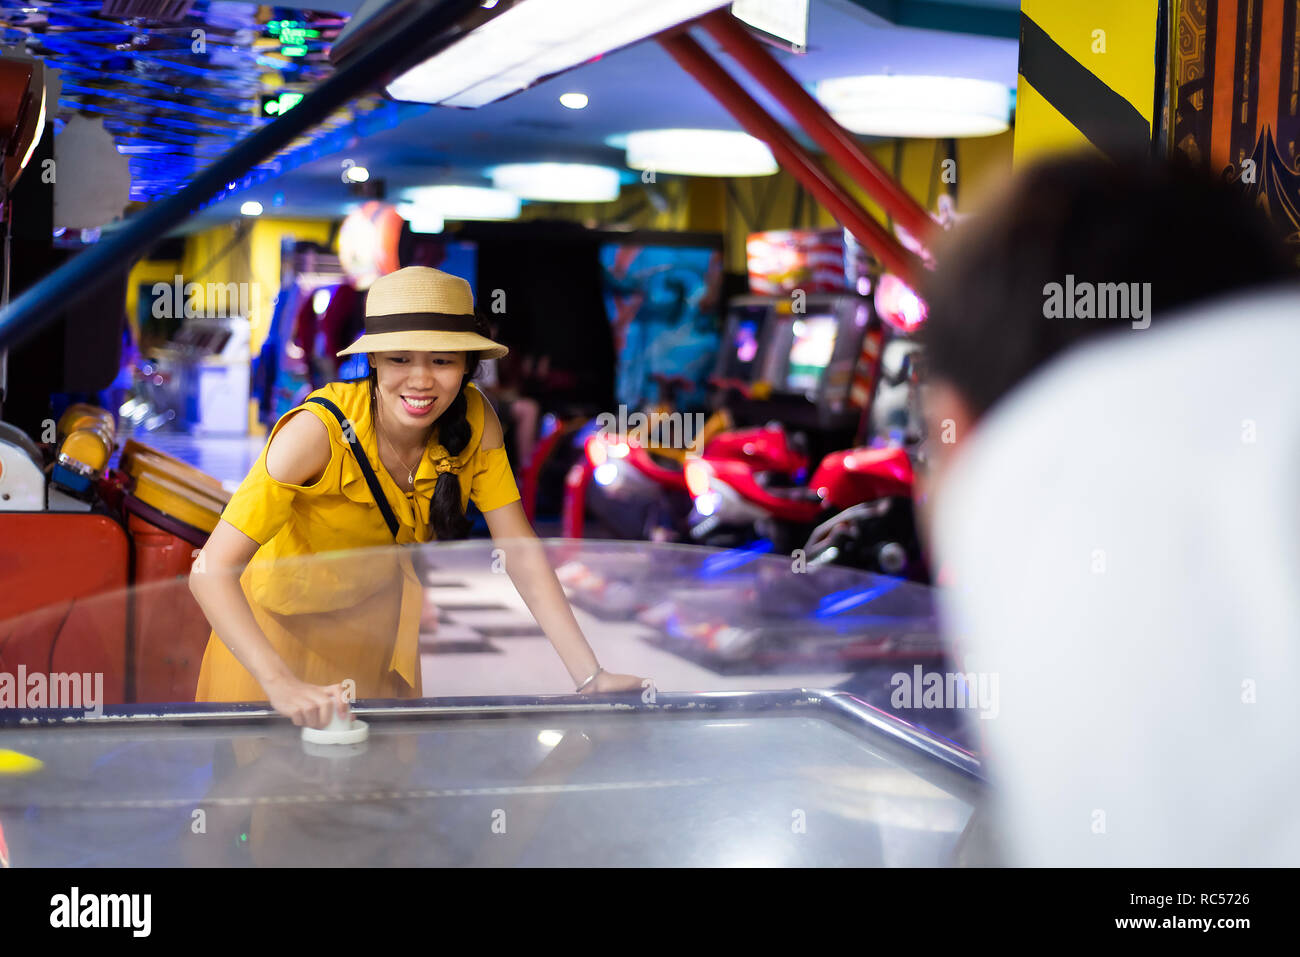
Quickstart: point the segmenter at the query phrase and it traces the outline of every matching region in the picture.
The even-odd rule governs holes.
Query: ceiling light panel
[[[727,4],[711,0],[561,0],[522,0],[389,84],[387,91],[394,99],[476,108],[527,88],[540,79],[641,40]]]

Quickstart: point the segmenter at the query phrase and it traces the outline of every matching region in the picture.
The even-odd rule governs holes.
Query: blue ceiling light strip
[[[201,140],[192,135],[186,135],[192,132],[210,134],[202,126],[177,120],[165,120],[161,118],[148,118],[156,127],[147,131],[142,128],[142,116],[107,105],[83,103],[65,104],[62,100],[59,105],[81,112],[95,113],[112,119],[105,120],[105,127],[111,130],[116,127],[123,131],[144,138],[152,138],[161,143],[175,145],[198,146]]]
[[[74,82],[64,84],[61,90],[73,94],[95,97],[121,103],[133,103],[156,109],[167,110],[185,109],[189,114],[229,123],[240,123],[245,117],[229,112],[219,112],[170,101],[158,100],[122,92],[106,92],[102,88],[86,87]]]
[[[37,35],[37,42],[29,45],[29,49],[77,54],[111,60],[118,57],[210,81],[215,80],[212,67],[192,64],[178,59],[168,59],[160,55],[161,51],[150,51],[145,49],[124,51],[110,51],[103,48],[66,39],[58,35],[43,34]],[[184,51],[177,51],[177,55],[191,56],[188,45]]]
[[[256,111],[263,89],[259,81],[246,79],[240,70],[257,65],[289,75],[309,75],[317,68],[309,61],[290,62],[228,43],[232,35],[263,32],[263,25],[250,18],[196,19],[206,8],[197,4],[189,21],[170,28],[141,29],[90,16],[76,16],[78,10],[99,13],[98,5],[64,4],[39,25],[64,32],[29,33],[13,25],[0,26],[0,34],[12,42],[32,42],[45,48],[47,62],[64,73],[62,110],[100,115],[132,168],[132,199],[148,201],[171,192],[231,147],[246,131],[267,122]],[[349,137],[391,127],[413,113],[388,106],[349,121],[339,114],[322,122],[317,139],[301,138],[237,183],[235,189],[243,189],[346,146]],[[193,63],[190,35],[194,22],[206,27],[206,53],[198,58],[204,83],[192,83]],[[144,63],[151,68],[151,77],[104,69],[114,61]],[[118,50],[138,36],[149,36],[151,48]],[[343,23],[334,19],[309,21],[308,27],[324,31]],[[245,107],[239,114],[207,109],[216,105],[228,107],[234,102]],[[0,18],[14,13],[13,3],[0,2]],[[56,133],[62,131],[63,119],[55,116]],[[156,49],[158,43],[172,44],[173,49]],[[175,100],[149,94],[175,94]],[[25,23],[36,23],[39,17],[30,15]],[[410,104],[419,113],[428,108]]]
[[[0,312],[0,348],[11,347],[28,339],[57,318],[68,305],[68,290],[76,290],[80,298],[91,295],[197,209],[207,205],[224,185],[238,180],[360,95],[372,91],[422,60],[427,47],[479,8],[479,0],[444,0],[438,3],[401,9],[378,29],[370,45],[349,62],[343,64],[292,109],[239,142],[231,151],[198,174],[188,185],[141,210],[107,238],[87,248],[23,292]]]
[[[261,96],[269,89],[300,90],[323,82],[333,70],[323,53],[347,18],[338,15],[274,7],[196,2],[182,20],[169,24],[104,18],[99,0],[50,4],[41,0],[0,0],[0,39],[30,49],[63,75],[60,109],[51,114],[58,136],[69,116],[78,112],[99,116],[132,166],[132,198],[146,200],[177,191],[193,176],[267,121],[260,114]],[[265,53],[249,44],[267,36],[266,16],[291,18],[318,36],[304,37],[310,56],[290,59]],[[317,131],[324,135],[349,121],[343,116],[326,118]],[[195,29],[203,29],[204,51],[196,54],[192,46]],[[263,74],[278,73],[279,83],[263,84]],[[300,138],[282,152],[289,153],[305,144]],[[258,177],[273,175],[274,171],[259,171]]]
[[[163,92],[175,93],[177,88],[176,84],[152,80],[142,77],[106,72],[63,60],[58,63],[57,69],[62,73],[87,76],[99,80],[133,85],[146,89],[153,89]],[[202,99],[228,105],[230,101],[229,92],[224,90],[212,90],[202,87],[186,87],[181,91],[185,97]],[[248,84],[249,94],[244,98],[251,103],[262,92],[256,84]]]
[[[424,105],[385,101],[381,107],[328,134],[314,139],[300,147],[287,151],[270,162],[257,167],[233,190],[224,190],[203,208],[210,206],[234,193],[266,182],[301,166],[345,149],[355,138],[391,128],[431,108]]]

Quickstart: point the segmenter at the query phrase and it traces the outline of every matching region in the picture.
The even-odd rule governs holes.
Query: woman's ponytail
[[[445,541],[466,538],[473,524],[466,519],[462,506],[460,479],[456,474],[448,472],[439,476],[430,503],[429,524],[437,540]],[[479,352],[466,352],[466,368],[458,395],[439,419],[437,425],[440,442],[452,457],[462,453],[472,438],[472,429],[467,417],[468,402],[466,395],[466,387],[479,370]],[[482,316],[477,319],[482,324]]]
[[[430,503],[429,523],[437,540],[441,541],[466,538],[472,525],[463,513],[460,480],[456,474],[447,471],[438,477]],[[455,456],[462,452],[470,440],[472,433],[467,417],[467,401],[465,389],[470,378],[467,374],[456,398],[438,420],[439,439],[450,455]]]

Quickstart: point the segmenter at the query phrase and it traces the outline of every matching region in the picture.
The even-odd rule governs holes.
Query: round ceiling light
[[[518,163],[495,167],[490,174],[495,186],[527,200],[561,202],[607,202],[618,198],[620,188],[618,171],[607,167],[582,164],[554,163]]]
[[[413,205],[436,213],[447,220],[510,220],[518,218],[521,204],[518,196],[510,192],[492,188],[448,184],[435,186],[410,188],[403,191],[404,197]]]
[[[1010,89],[997,82],[952,77],[875,75],[835,78],[822,81],[816,87],[817,97],[840,124],[855,133],[874,136],[932,138],[986,136],[1006,131],[1010,125]]]
[[[662,129],[631,132],[626,137],[627,163],[630,168],[675,174],[703,176],[763,176],[777,173],[778,166],[767,145],[758,139],[742,132],[705,129]]]
[[[400,203],[395,206],[398,214],[409,223],[412,232],[428,234],[435,234],[443,232],[445,225],[444,218],[438,210],[412,203]]]

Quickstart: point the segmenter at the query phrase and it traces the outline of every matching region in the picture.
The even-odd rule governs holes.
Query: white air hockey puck
[[[332,718],[328,726],[323,729],[302,727],[302,740],[307,743],[329,745],[347,745],[356,744],[366,741],[368,737],[368,724],[353,717],[341,718],[336,714]]]
[[[305,740],[301,742],[301,747],[304,753],[310,756],[331,761],[343,761],[366,753],[368,748],[368,742],[364,741],[356,744],[341,745],[337,744],[316,744]]]

